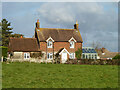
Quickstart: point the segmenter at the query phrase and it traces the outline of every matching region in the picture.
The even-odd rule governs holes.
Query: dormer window
[[[52,41],[48,41],[47,43],[47,47],[50,48],[52,48]]]
[[[50,37],[46,40],[47,44],[47,48],[52,48],[53,46],[53,44],[54,40]]]
[[[74,41],[70,41],[70,48],[74,48]]]
[[[76,41],[73,37],[69,40],[70,46],[70,48],[74,48],[75,47],[75,43]]]

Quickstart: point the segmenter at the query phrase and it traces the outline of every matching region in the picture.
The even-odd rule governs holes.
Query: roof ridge
[[[12,37],[14,38],[9,38],[12,39],[37,39],[35,38],[16,38]]]
[[[75,29],[71,29],[59,28],[38,28],[41,29],[53,29],[62,30],[60,29],[65,30],[77,30]]]

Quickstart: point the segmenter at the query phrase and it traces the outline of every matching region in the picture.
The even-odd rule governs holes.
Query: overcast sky
[[[6,18],[10,23],[11,21],[11,25],[13,28],[13,32],[15,33],[19,33],[25,35],[25,37],[31,37],[34,35],[35,25],[35,24],[38,18],[40,21],[40,27],[43,28],[74,28],[74,25],[77,19],[79,24],[79,28],[83,41],[83,46],[91,46],[94,40],[95,43],[98,42],[104,47],[111,51],[116,52],[118,51],[118,3],[116,2],[101,2],[103,3],[97,2],[71,2],[67,3],[63,2],[55,2],[57,3],[51,2],[44,2],[46,3],[40,2],[15,2],[3,2],[2,5],[2,18]]]

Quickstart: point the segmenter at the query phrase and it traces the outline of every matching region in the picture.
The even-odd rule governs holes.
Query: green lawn
[[[5,88],[117,88],[118,86],[118,66],[106,65],[74,65],[56,64],[46,64],[30,63],[26,63],[28,62],[22,63],[15,62],[13,63],[8,64],[4,63],[2,65],[2,87]]]

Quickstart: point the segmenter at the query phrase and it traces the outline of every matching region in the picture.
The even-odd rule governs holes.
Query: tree
[[[98,49],[102,47],[101,43],[97,41],[95,43],[93,40],[92,45],[92,46],[94,49]]]
[[[9,39],[11,35],[12,31],[10,30],[14,29],[10,27],[11,25],[12,24],[5,19],[3,19],[2,21],[2,25],[1,23],[0,25],[2,29],[0,29],[0,32],[2,36],[1,36],[0,40],[2,41],[1,45],[4,46],[6,46],[7,48],[9,41]]]
[[[77,59],[81,59],[82,51],[79,47],[77,51],[75,51],[75,54]]]
[[[120,59],[120,54],[118,54],[114,57],[112,58],[114,59]]]
[[[20,38],[21,36],[24,37],[24,35],[23,34],[19,34],[13,33],[15,34],[11,34],[10,37]]]

